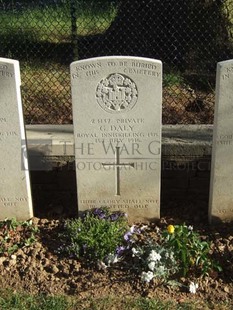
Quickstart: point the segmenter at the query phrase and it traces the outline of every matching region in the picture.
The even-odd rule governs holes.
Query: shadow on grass
[[[73,50],[71,42],[64,42],[56,43],[45,41],[37,41],[36,34],[31,31],[19,31],[17,32],[2,34],[0,32],[0,40],[4,43],[0,45],[0,53],[3,57],[16,59],[20,61],[47,61],[56,62],[65,65],[69,65],[73,60]]]

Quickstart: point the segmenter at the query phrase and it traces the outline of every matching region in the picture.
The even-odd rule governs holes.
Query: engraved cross
[[[102,163],[103,166],[111,166],[116,167],[115,172],[115,182],[116,194],[114,194],[120,196],[120,168],[126,166],[135,168],[133,167],[135,167],[134,163],[120,163],[120,147],[116,147],[115,156],[115,162],[113,163]]]

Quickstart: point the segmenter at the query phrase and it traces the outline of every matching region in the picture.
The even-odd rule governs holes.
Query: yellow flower
[[[191,258],[190,259],[190,263],[192,267],[195,263],[195,259]]]
[[[167,228],[169,234],[173,234],[175,230],[175,227],[173,225],[169,225]]]

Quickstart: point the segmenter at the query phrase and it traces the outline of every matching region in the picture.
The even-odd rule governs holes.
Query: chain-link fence
[[[27,123],[45,123],[56,124],[72,122],[69,65],[74,60],[106,55],[129,55],[149,57],[162,60],[164,65],[163,98],[163,123],[171,124],[182,123],[209,123],[213,122],[214,102],[215,72],[216,62],[233,58],[233,0],[121,0],[24,0],[0,0],[0,12],[1,20],[0,33],[1,39],[0,56],[18,59],[21,65],[22,89],[25,117]]]

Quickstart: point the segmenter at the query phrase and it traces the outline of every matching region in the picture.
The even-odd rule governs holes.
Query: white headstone
[[[0,116],[0,185],[0,220],[4,220],[6,218],[15,218],[19,220],[25,220],[33,217],[31,192],[27,159],[27,153],[23,117],[20,88],[20,75],[19,62],[15,60],[0,58],[0,85],[1,89],[0,96],[1,111]]]
[[[160,218],[160,180],[161,158],[161,117],[162,95],[162,61],[136,57],[112,56],[78,61],[71,64],[72,93],[76,164],[79,212],[92,208],[105,206],[113,210],[120,210],[127,213],[130,221],[142,221]]]
[[[210,191],[209,210],[209,222],[228,221],[233,221],[233,60],[230,60],[217,63],[216,91],[215,114],[214,125],[212,157]]]

